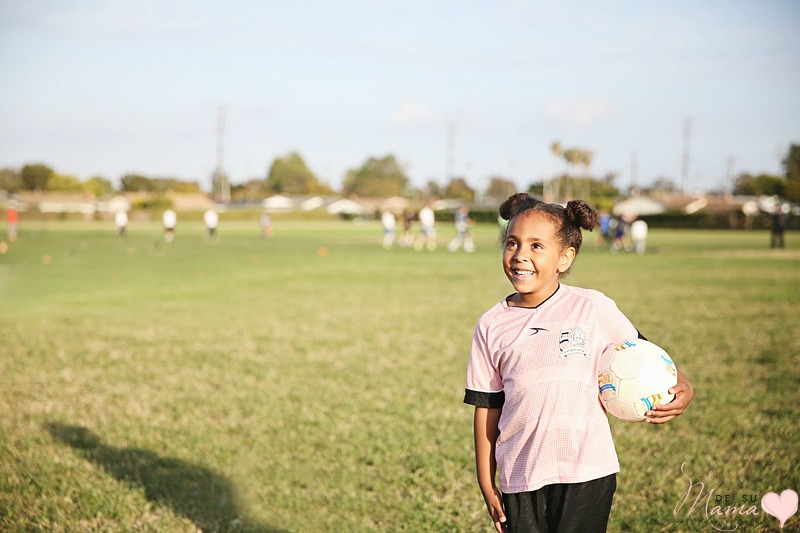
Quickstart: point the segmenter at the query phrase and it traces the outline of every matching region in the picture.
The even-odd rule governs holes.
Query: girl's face
[[[527,211],[519,214],[510,221],[507,229],[503,252],[503,265],[505,273],[517,292],[509,301],[514,305],[524,307],[536,307],[553,294],[557,289],[560,275],[569,268],[575,256],[575,249],[571,247],[563,248],[556,236],[556,224],[547,215],[533,211]]]

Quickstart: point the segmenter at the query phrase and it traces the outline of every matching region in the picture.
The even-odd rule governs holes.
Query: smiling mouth
[[[512,269],[511,271],[516,278],[522,279],[526,279],[532,277],[534,273],[533,271],[527,270]]]

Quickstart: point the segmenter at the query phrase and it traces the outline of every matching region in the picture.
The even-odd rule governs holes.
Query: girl
[[[599,356],[609,343],[641,335],[610,299],[600,292],[560,284],[560,278],[567,274],[582,244],[581,228],[591,230],[598,224],[598,213],[583,201],[570,201],[566,207],[543,202],[521,192],[508,198],[500,207],[500,217],[509,221],[503,241],[503,270],[516,291],[482,315],[475,329],[468,368],[465,402],[475,406],[474,427],[476,466],[479,485],[497,532],[605,532],[619,469],[607,416],[598,400],[597,367]],[[693,398],[693,387],[679,370],[677,384],[669,390],[676,396],[670,404],[655,406],[647,414],[647,423],[662,424],[680,415]],[[494,483],[498,470],[500,489]]]

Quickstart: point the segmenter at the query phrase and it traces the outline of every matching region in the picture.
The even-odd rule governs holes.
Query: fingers
[[[671,387],[668,392],[677,396],[682,395],[688,392],[689,388],[685,383],[678,383]]]
[[[676,399],[669,403],[660,405],[656,405],[651,408],[650,411],[661,413],[675,411],[679,414],[686,408],[687,404],[682,398],[676,396]]]
[[[652,424],[662,424],[672,420],[680,415],[680,411],[660,412],[650,411],[646,414],[645,422]]]
[[[645,413],[647,423],[662,424],[672,420],[678,416],[680,416],[686,407],[686,403],[681,397],[683,391],[677,390],[675,399],[673,401],[667,404],[653,406],[652,408]]]
[[[502,498],[498,491],[495,491],[492,498],[487,503],[492,520],[494,524],[495,528],[498,533],[507,533],[506,524],[506,519],[503,508]]]
[[[492,509],[492,517],[496,531],[499,533],[506,533],[506,518],[503,511],[502,506]]]

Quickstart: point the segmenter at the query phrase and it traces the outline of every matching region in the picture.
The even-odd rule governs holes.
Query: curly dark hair
[[[499,209],[499,216],[510,223],[513,218],[522,213],[532,211],[542,213],[550,218],[556,225],[556,237],[563,248],[573,247],[577,256],[582,243],[582,229],[592,230],[599,225],[599,216],[596,210],[583,200],[571,200],[564,206],[554,203],[548,203],[534,197],[527,193],[516,193],[503,202]]]

